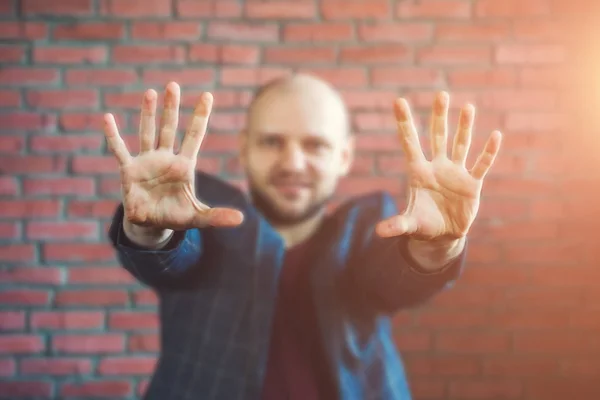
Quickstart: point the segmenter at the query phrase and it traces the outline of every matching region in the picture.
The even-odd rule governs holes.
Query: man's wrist
[[[434,272],[446,266],[460,255],[464,249],[466,241],[466,236],[458,239],[442,240],[420,240],[409,238],[407,244],[408,252],[415,262],[425,271]]]
[[[151,227],[145,227],[133,224],[125,218],[123,220],[123,231],[129,240],[138,246],[150,249],[159,249],[164,247],[171,239],[175,231],[168,229],[158,229]]]

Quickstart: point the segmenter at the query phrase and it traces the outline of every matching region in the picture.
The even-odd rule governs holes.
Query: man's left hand
[[[441,92],[436,96],[431,117],[431,161],[427,160],[422,150],[417,131],[406,99],[398,99],[394,107],[401,143],[407,160],[408,202],[406,210],[401,214],[382,221],[376,226],[376,232],[383,237],[406,235],[410,238],[409,249],[418,260],[422,259],[425,266],[436,265],[459,253],[465,238],[478,212],[483,182],[499,151],[502,136],[499,131],[492,132],[483,150],[469,171],[465,164],[470,147],[475,109],[470,103],[461,109],[458,128],[454,136],[451,155],[447,155],[448,139],[448,120],[449,97],[446,92]]]

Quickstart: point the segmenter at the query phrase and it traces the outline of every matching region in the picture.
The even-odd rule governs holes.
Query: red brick
[[[0,222],[0,239],[20,239],[21,235],[21,231],[20,224],[18,223]]]
[[[29,16],[34,15],[51,15],[74,16],[88,16],[93,14],[93,4],[92,0],[61,0],[61,2],[57,4],[50,3],[44,0],[24,0],[20,2],[21,10],[24,14]]]
[[[80,135],[67,134],[59,136],[51,136],[35,135],[31,137],[29,142],[31,151],[42,153],[67,153],[81,151],[96,151],[100,149],[104,141],[104,137],[98,134],[94,135]]]
[[[74,354],[96,354],[119,353],[124,350],[125,339],[123,335],[111,333],[105,334],[89,334],[85,335],[81,334],[78,335],[74,334],[66,335],[68,334],[54,335],[51,340],[52,349],[56,352]]]
[[[0,376],[3,377],[9,377],[14,375],[16,371],[16,364],[14,360],[13,359],[5,358],[0,358]]]
[[[560,39],[562,36],[555,21],[542,20],[540,21],[522,21],[516,20],[513,25],[513,35],[519,42],[528,41],[536,41],[540,42],[547,41],[554,41]]]
[[[39,312],[32,312],[30,315],[30,326],[34,329],[51,329],[70,330],[93,329],[103,328],[104,312],[76,311],[61,312],[51,311],[41,311]]]
[[[109,329],[120,330],[152,329],[158,329],[158,316],[153,312],[151,313],[137,312],[112,312],[109,316],[108,323]]]
[[[596,335],[592,333],[588,333],[568,331],[546,331],[543,335],[538,332],[514,332],[513,345],[515,351],[521,354],[542,354],[546,356],[585,354],[598,351]]]
[[[246,41],[261,42],[274,42],[278,40],[278,28],[275,24],[267,23],[256,24],[232,22],[215,22],[211,21],[208,25],[207,30],[207,35],[210,40],[219,40],[238,41],[242,42]]]
[[[390,112],[356,112],[353,117],[353,124],[358,130],[363,132],[372,131],[393,131],[398,128],[394,119],[390,114]]]
[[[559,361],[555,359],[543,355],[536,357],[523,356],[519,354],[491,358],[483,361],[483,374],[492,377],[501,377],[520,378],[532,376],[555,375],[559,372]]]
[[[120,201],[116,200],[71,200],[67,206],[67,213],[69,217],[80,218],[109,218],[113,216]]]
[[[436,24],[436,39],[440,42],[459,42],[463,43],[476,42],[493,42],[510,39],[511,33],[511,25],[507,22],[481,22],[465,24],[453,23]]]
[[[0,89],[0,107],[5,108],[20,108],[22,104],[22,99],[21,92],[15,88],[14,90],[8,89]]]
[[[151,290],[145,289],[134,292],[133,296],[135,305],[156,305],[158,301],[158,297],[156,293]]]
[[[67,165],[65,156],[5,156],[0,159],[0,169],[7,172],[17,174],[41,174],[48,173],[65,172]]]
[[[106,266],[100,267],[95,267],[90,266],[86,267],[68,268],[68,280],[69,284],[103,284],[107,285],[114,284],[122,284],[135,283],[131,274],[121,267],[110,267]]]
[[[15,218],[19,219],[24,218],[53,217],[57,216],[60,208],[60,204],[58,200],[20,200],[16,201],[4,200],[0,200],[0,217],[5,218]]]
[[[76,174],[107,174],[105,173],[113,174],[118,173],[119,168],[116,159],[113,155],[99,156],[85,155],[87,156],[76,156],[72,158],[71,169]]]
[[[129,17],[167,17],[171,16],[171,0],[146,0],[142,3],[136,2],[131,2],[119,0],[101,0],[100,5],[100,14],[118,18]]]
[[[411,376],[440,376],[465,377],[477,375],[480,369],[480,363],[474,357],[446,356],[437,355],[433,356],[416,355],[406,359],[407,372]]]
[[[0,271],[0,283],[23,284],[39,284],[58,285],[63,282],[61,269],[57,267],[51,267],[47,266],[39,267],[27,267],[21,266],[21,267],[9,270]]]
[[[88,262],[105,261],[112,261],[115,257],[114,249],[107,243],[65,243],[55,244],[49,243],[43,245],[43,254],[46,261]]]
[[[396,42],[400,43],[415,42],[424,42],[433,39],[434,28],[431,24],[419,22],[396,22],[392,23],[386,22],[380,22],[378,23],[363,23],[357,26],[357,36],[361,41],[370,42]]]
[[[198,22],[192,21],[150,22],[145,21],[141,22],[134,22],[131,28],[131,37],[136,40],[150,40],[154,41],[173,40],[187,40],[194,41],[199,39],[202,32],[201,26]]]
[[[4,332],[8,331],[17,330],[25,330],[25,311],[0,311],[0,330]],[[0,371],[1,369],[2,361],[0,359]],[[2,375],[0,372],[0,376]]]
[[[156,365],[156,357],[142,357],[138,356],[136,357],[107,357],[100,360],[98,364],[97,370],[100,375],[148,375],[152,373]]]
[[[419,18],[444,19],[468,19],[471,15],[471,3],[460,0],[423,0],[417,1],[411,0],[407,0],[398,3],[396,9],[396,15],[398,18],[411,20]]]
[[[74,383],[62,383],[60,390],[60,395],[66,397],[85,397],[85,396],[117,398],[127,397],[132,393],[133,387],[131,382],[122,380],[106,380],[96,381],[88,380],[84,382]]]
[[[501,44],[496,47],[494,58],[495,62],[502,64],[522,64],[526,65],[535,64],[558,64],[566,61],[567,55],[565,48],[563,46],[552,44],[537,44],[533,45],[525,44]]]
[[[523,392],[522,384],[517,380],[484,380],[480,381],[468,380],[470,381],[452,382],[449,385],[449,399],[462,399],[466,400],[470,399],[477,400],[496,399],[500,398],[505,399],[521,399]]]
[[[106,47],[98,45],[94,46],[78,47],[67,46],[58,46],[34,47],[32,51],[32,58],[34,63],[51,64],[96,64],[103,63],[107,57],[107,52]]]
[[[516,85],[518,77],[517,72],[511,69],[493,68],[472,68],[468,67],[466,68],[454,69],[447,72],[448,80],[449,85],[454,88],[475,88],[479,87],[494,88],[508,88]]]
[[[10,305],[33,306],[37,306],[48,305],[50,298],[50,292],[46,290],[22,289],[18,289],[9,289],[0,291],[0,304]],[[5,257],[3,261],[8,261]]]
[[[558,67],[546,66],[526,67],[526,66],[519,69],[519,81],[521,85],[530,88],[555,88],[561,77],[564,72]]]
[[[320,11],[323,18],[327,20],[348,19],[384,19],[389,17],[391,11],[388,2],[385,0],[322,0],[320,3]]]
[[[346,63],[374,64],[383,63],[407,62],[411,60],[412,56],[411,51],[406,47],[402,45],[392,44],[384,44],[380,45],[360,46],[345,46],[340,49],[340,58],[341,62]]]
[[[394,333],[395,342],[400,352],[405,353],[426,351],[431,349],[432,344],[432,340],[430,332],[423,330],[420,331],[416,330],[407,330],[401,329]]]
[[[65,40],[84,41],[121,39],[123,37],[125,30],[124,24],[119,22],[83,22],[79,21],[77,22],[59,25],[55,27],[52,35],[53,39],[58,41]]]
[[[445,383],[438,378],[423,378],[417,377],[411,380],[411,392],[415,399],[424,400],[436,400],[441,399],[445,397],[446,389]]]
[[[600,397],[600,388],[597,377],[556,377],[539,377],[528,382],[527,387],[528,398],[550,400],[558,400],[567,398],[582,399],[595,399]]]
[[[206,17],[227,18],[240,17],[242,14],[242,6],[235,0],[206,0],[199,2],[196,0],[180,0],[175,3],[177,15],[180,18],[189,18]]]
[[[95,135],[99,137],[104,141],[104,138],[101,132],[103,125],[103,113],[83,112],[63,112],[60,117],[60,124],[61,128],[67,131],[87,131],[89,130],[96,131]],[[125,120],[121,115],[117,114],[115,117],[118,126],[122,129],[125,124]],[[142,93],[139,93],[137,99],[137,108],[139,109],[142,97]],[[107,104],[106,104],[107,107],[113,107]]]
[[[0,45],[0,61],[8,63],[17,63],[23,60],[25,54],[25,50],[24,46],[14,45]]]
[[[24,334],[18,335],[11,334],[11,335],[5,334],[0,337],[0,353],[10,354],[14,355],[21,354],[39,353],[45,350],[43,339],[41,336]]]
[[[98,238],[98,226],[96,222],[67,222],[33,221],[27,223],[25,231],[27,239],[37,240],[52,241],[70,239],[68,240],[85,239],[91,239]]]
[[[55,195],[57,196],[68,195],[89,196],[95,194],[95,184],[92,178],[50,178],[44,179],[28,178],[24,180],[23,185],[24,193],[29,196],[46,195]]]
[[[9,244],[7,245],[0,245],[0,259],[4,262],[30,262],[34,260],[35,254],[34,246],[29,244]]]
[[[462,329],[475,328],[480,328],[485,327],[488,319],[487,313],[482,310],[464,310],[460,311],[438,310],[421,311],[415,318],[415,322],[419,327],[426,328],[434,328],[451,329],[458,328]]]
[[[388,192],[392,195],[397,195],[403,193],[403,184],[402,180],[396,178],[382,177],[371,177],[367,178],[359,177],[348,177],[339,182],[339,191],[349,196],[367,192],[384,190]]]
[[[352,39],[354,35],[352,25],[348,23],[290,23],[283,27],[283,38],[285,41],[296,42],[322,42],[329,41],[333,42],[338,41],[347,41]]]
[[[0,83],[4,85],[17,85],[21,86],[26,85],[42,85],[56,83],[59,75],[59,71],[53,68],[31,68],[9,67],[0,69]]]
[[[391,86],[414,87],[439,87],[443,81],[443,73],[438,69],[421,67],[417,68],[413,67],[399,67],[376,67],[371,70],[371,81],[374,86],[383,86],[387,87]],[[393,103],[389,102],[386,106],[391,112]]]
[[[15,8],[14,3],[10,1],[8,1],[0,3],[0,15],[7,16],[11,16],[15,14]]]
[[[43,130],[52,131],[56,125],[56,119],[54,116],[31,112],[20,111],[18,112],[13,112],[6,114],[0,116],[0,129],[8,129],[12,131],[23,130]]]
[[[177,45],[158,45],[114,45],[111,52],[111,62],[118,64],[154,64],[158,63],[167,64],[183,64],[185,61],[185,50],[183,46]]]
[[[419,63],[428,65],[432,64],[449,65],[461,65],[486,64],[490,62],[492,54],[490,48],[486,46],[468,45],[434,45],[419,49],[416,54],[417,60]]]
[[[198,45],[193,45],[189,48],[188,57],[190,61],[195,62],[215,63],[224,64],[257,64],[259,59],[259,49],[257,46],[243,45],[219,45],[221,46],[200,44]],[[209,78],[212,80],[212,70]]]
[[[38,398],[41,397],[48,398],[52,395],[53,385],[52,383],[45,381],[14,381],[12,382],[0,381],[0,391],[3,395],[10,396],[10,398],[32,397],[34,396]]]
[[[367,86],[368,78],[363,68],[345,67],[340,68],[326,67],[317,67],[313,68],[303,68],[299,69],[299,73],[307,73],[321,78],[333,85],[336,89],[349,88],[363,87]]]
[[[39,40],[44,39],[47,35],[48,30],[46,24],[41,22],[20,22],[4,21],[0,23],[0,38],[12,40]]]
[[[521,17],[544,16],[549,16],[551,12],[551,5],[549,0],[531,0],[526,2],[522,2],[518,0],[504,0],[500,2],[493,0],[478,0],[474,6],[476,17]]]
[[[20,361],[19,369],[19,373],[23,375],[34,375],[67,376],[88,375],[92,370],[92,364],[90,359],[84,358],[77,358],[55,357],[49,358],[34,357],[30,358],[25,358]]]
[[[59,306],[93,306],[97,307],[118,306],[124,306],[128,304],[129,300],[127,292],[124,290],[92,290],[88,289],[84,290],[74,289],[76,290],[65,290],[57,291],[55,298],[55,303]]]
[[[268,67],[249,68],[231,67],[222,67],[220,73],[220,83],[225,86],[250,86],[259,85],[278,77],[289,74],[289,70],[284,68]],[[211,137],[210,134],[207,139]]]
[[[26,100],[29,105],[36,108],[64,109],[75,108],[92,108],[98,106],[98,96],[96,92],[92,90],[29,90],[26,94]]]
[[[306,47],[292,48],[287,46],[285,47],[269,47],[265,49],[264,56],[264,62],[272,64],[300,64],[323,63],[333,63],[335,59],[335,49],[328,47]]]
[[[0,177],[0,194],[3,195],[12,196],[16,196],[19,190],[18,191],[18,186],[17,182],[15,178],[7,177]]]
[[[379,110],[388,111],[391,113],[393,102],[398,96],[398,93],[392,90],[386,90],[372,89],[368,91],[360,90],[352,90],[348,89],[346,90],[341,90],[341,94],[347,106],[350,110]],[[372,74],[371,79],[372,81],[374,74]],[[396,143],[398,139],[396,135]]]
[[[490,355],[496,353],[504,353],[509,350],[510,340],[509,335],[504,333],[470,332],[454,332],[446,331],[437,335],[435,342],[435,348],[440,351],[452,353],[465,354],[485,354]]]
[[[160,342],[158,334],[136,334],[129,337],[128,351],[135,352],[158,352],[160,349]]]
[[[248,0],[245,4],[244,13],[247,18],[254,19],[271,19],[275,20],[296,19],[312,19],[316,14],[317,10],[314,3],[311,1],[286,1],[266,2],[258,0]]]

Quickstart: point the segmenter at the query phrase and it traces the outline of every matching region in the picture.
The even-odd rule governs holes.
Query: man
[[[382,191],[353,198],[328,215],[325,210],[340,178],[350,170],[355,147],[343,101],[333,88],[315,77],[300,74],[271,81],[256,94],[248,111],[247,125],[240,135],[240,159],[247,176],[249,196],[215,177],[195,172],[196,159],[207,128],[213,100],[210,93],[202,94],[178,153],[173,153],[181,90],[174,82],[167,84],[161,123],[155,141],[156,92],[148,90],[143,99],[140,128],[140,155],[132,157],[124,145],[112,115],[105,115],[107,143],[120,164],[123,199],[111,225],[110,236],[122,265],[138,279],[155,290],[160,300],[161,354],[146,399],[410,399],[410,391],[399,355],[394,347],[390,320],[398,310],[420,304],[448,286],[458,277],[465,258],[466,235],[477,213],[483,179],[499,151],[500,133],[494,131],[471,171],[465,168],[475,110],[468,104],[462,111],[450,158],[446,155],[448,95],[441,92],[434,103],[431,124],[432,161],[423,155],[407,102],[401,98],[393,105],[408,166],[409,200],[406,212],[398,214],[394,199]]]

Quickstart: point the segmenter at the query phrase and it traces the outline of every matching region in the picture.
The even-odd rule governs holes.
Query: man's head
[[[347,173],[351,165],[354,147],[347,110],[341,97],[328,83],[309,75],[299,74],[272,81],[259,89],[249,108],[246,127],[242,133],[240,157],[247,176],[251,196],[257,208],[275,225],[287,226],[299,223],[321,211],[334,193],[339,179]]]

